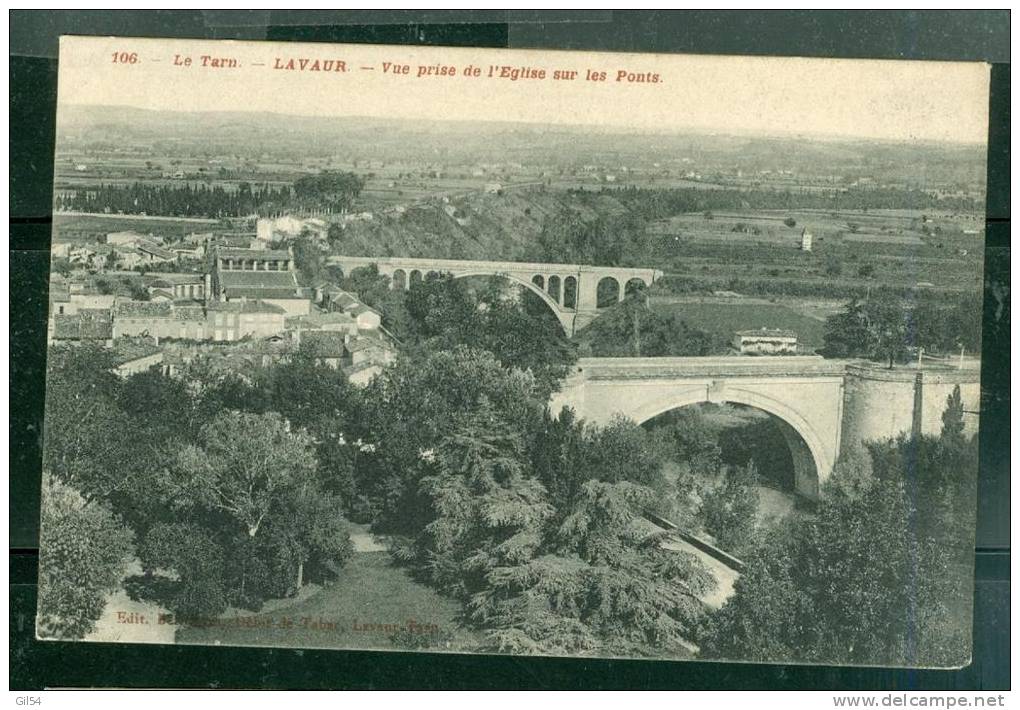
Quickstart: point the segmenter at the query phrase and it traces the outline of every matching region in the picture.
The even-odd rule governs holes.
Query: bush
[[[453,633],[433,625],[419,625],[413,626],[409,624],[389,636],[390,643],[397,648],[412,650],[420,650],[438,647],[448,647],[454,638]]]
[[[227,608],[226,584],[223,576],[224,556],[222,548],[212,538],[209,532],[191,523],[161,523],[152,527],[141,545],[139,553],[144,568],[150,576],[157,570],[174,573],[177,578],[173,584],[151,585],[138,593],[145,594],[181,617],[203,617],[216,616]]]
[[[742,555],[751,541],[755,526],[755,517],[759,501],[758,494],[754,487],[757,481],[757,473],[753,460],[744,467],[729,467],[723,484],[712,489],[705,494],[702,507],[706,531],[713,536],[722,548],[736,555]]]
[[[321,582],[336,578],[342,569],[354,554],[354,547],[350,537],[346,521],[341,515],[340,504],[330,497],[320,497],[308,512],[307,535],[307,544],[309,560],[306,571],[308,580]]]

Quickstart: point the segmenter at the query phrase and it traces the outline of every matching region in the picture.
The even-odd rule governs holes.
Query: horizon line
[[[800,138],[809,138],[817,141],[875,143],[906,145],[924,144],[963,147],[988,147],[988,136],[981,141],[955,139],[869,137],[847,134],[799,132],[778,132],[762,133],[749,129],[719,129],[693,126],[685,128],[668,129],[637,128],[611,124],[588,124],[537,122],[506,120],[489,120],[474,118],[416,118],[375,116],[363,114],[346,114],[334,116],[237,109],[216,109],[212,110],[164,108],[158,109],[122,104],[108,104],[65,102],[58,102],[56,119],[59,126],[61,119],[60,107],[64,106],[89,109],[128,109],[156,114],[167,113],[184,115],[189,114],[238,114],[256,116],[267,115],[276,117],[321,120],[352,119],[397,122],[413,122],[418,121],[436,124],[498,124],[521,126],[542,126],[570,130],[589,130],[593,133],[624,135],[706,135],[710,137],[728,137],[790,140]]]

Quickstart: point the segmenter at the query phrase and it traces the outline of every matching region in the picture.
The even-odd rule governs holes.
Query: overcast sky
[[[595,125],[682,132],[703,131],[982,143],[986,142],[989,66],[976,63],[919,62],[596,53],[251,42],[85,38],[62,38],[59,71],[59,103],[129,106],[148,109],[186,111],[260,111],[309,116],[367,116]],[[276,70],[273,64],[299,58],[345,61],[347,73]],[[546,79],[489,79],[489,66],[527,67],[546,70]],[[237,59],[239,67],[219,69],[200,67],[202,55]],[[640,74],[659,74],[660,83],[616,82],[619,70]],[[417,76],[419,66],[438,65],[455,68],[456,76]],[[383,62],[411,65],[409,77],[383,72]],[[579,72],[575,81],[552,80],[555,69]],[[607,72],[607,81],[597,83],[584,78],[588,69]],[[114,53],[137,53],[137,63],[114,62]],[[462,75],[468,64],[483,69],[479,78]],[[175,54],[193,59],[190,67],[174,65]]]

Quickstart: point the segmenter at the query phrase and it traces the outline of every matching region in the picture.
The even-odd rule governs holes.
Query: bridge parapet
[[[710,357],[580,358],[576,367],[585,379],[671,379],[687,377],[806,377],[814,375],[825,377],[842,376],[850,361],[827,359],[817,356],[752,357],[747,356]]]
[[[922,382],[936,384],[965,384],[976,383],[980,381],[980,367],[972,363],[967,363],[967,367],[961,368],[944,365],[940,366],[912,367],[899,367],[891,369],[879,364],[855,360],[846,362],[847,374],[864,379],[885,382],[914,382],[920,374]]]

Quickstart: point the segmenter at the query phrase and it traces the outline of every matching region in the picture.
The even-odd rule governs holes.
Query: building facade
[[[310,309],[310,298],[297,283],[293,252],[289,250],[261,250],[217,247],[213,250],[210,277],[210,299],[226,303],[249,300],[257,300],[279,306],[290,316],[307,315]]]
[[[735,333],[732,343],[733,348],[742,354],[759,355],[793,354],[797,352],[797,334],[793,331],[778,329],[768,329],[764,327],[758,330],[746,330]]]

